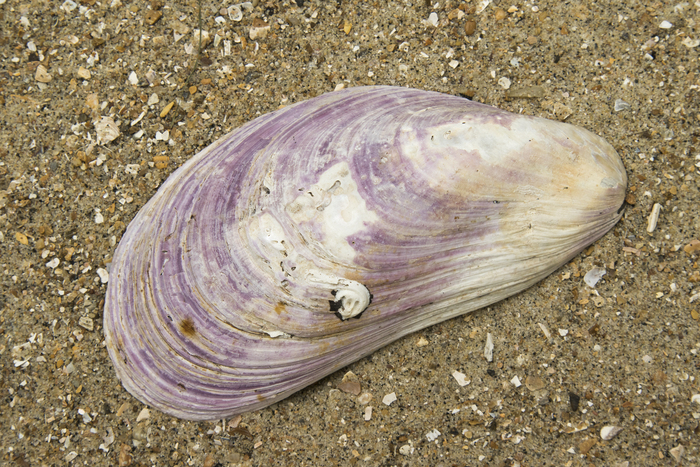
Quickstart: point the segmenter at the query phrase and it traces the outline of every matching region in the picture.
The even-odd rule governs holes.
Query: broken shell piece
[[[604,268],[599,267],[595,267],[586,273],[584,277],[584,281],[589,287],[594,288],[599,281],[608,271]]]
[[[39,65],[36,70],[35,74],[35,78],[37,82],[44,83],[48,83],[52,80],[52,76],[48,73],[47,69],[42,65]]]
[[[616,436],[621,432],[623,428],[622,427],[614,426],[605,426],[600,430],[600,435],[602,439],[607,441],[612,439]]]
[[[94,127],[96,132],[97,138],[97,144],[103,145],[115,140],[120,134],[119,128],[111,117],[102,117],[94,123]]]
[[[459,385],[463,387],[466,386],[471,382],[467,379],[466,375],[458,371],[453,371],[452,375]]]
[[[387,394],[383,397],[382,401],[385,405],[389,406],[394,402],[398,399],[397,398],[395,392],[394,392]]]
[[[648,218],[647,232],[652,234],[656,228],[658,220],[660,214],[661,206],[659,203],[655,203],[650,214]]]
[[[487,333],[487,337],[484,350],[484,355],[486,359],[489,363],[493,361],[493,352],[494,346],[492,337],[491,333]]]
[[[259,18],[255,18],[251,27],[249,31],[249,36],[251,40],[261,39],[266,37],[270,29],[270,25]]]

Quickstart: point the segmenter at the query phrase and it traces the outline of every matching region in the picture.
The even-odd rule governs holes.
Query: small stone
[[[368,421],[371,419],[373,407],[369,406],[365,408],[364,416],[364,420],[367,421]]]
[[[251,40],[261,39],[266,37],[270,29],[270,25],[259,18],[255,18],[251,27],[249,31],[249,36]]]
[[[531,391],[537,391],[544,388],[545,387],[545,383],[544,382],[540,377],[531,375],[526,378],[525,383],[526,387]]]
[[[673,27],[673,24],[668,21],[665,20],[661,22],[659,26],[662,29],[669,29]]]
[[[431,442],[437,439],[442,434],[436,429],[434,429],[432,430],[426,434],[426,438],[427,438],[429,442]]]
[[[79,78],[87,80],[91,78],[91,72],[87,69],[81,66],[77,71],[77,75]]]
[[[402,455],[407,456],[413,453],[414,449],[413,447],[407,444],[405,444],[399,448],[399,453]]]
[[[397,397],[394,391],[391,393],[387,394],[383,397],[382,401],[385,405],[390,406],[393,402],[397,400]]]
[[[107,270],[103,268],[98,268],[97,271],[96,271],[99,277],[102,284],[106,284],[109,280],[109,274]]]
[[[416,344],[417,347],[423,347],[429,345],[429,341],[424,338],[425,337],[420,337]]]
[[[81,317],[78,322],[79,326],[80,326],[89,331],[93,331],[94,327],[94,323],[92,319],[87,317]]]
[[[597,443],[596,439],[592,438],[589,438],[580,443],[578,447],[581,454],[587,454],[593,446]]]
[[[137,423],[143,420],[149,419],[150,417],[150,412],[148,408],[143,408],[137,417],[136,421]]]
[[[157,94],[156,93],[152,93],[147,102],[147,105],[151,106],[152,105],[159,103],[159,98]]]
[[[507,15],[506,11],[502,9],[498,9],[495,13],[495,17],[496,21],[500,21],[506,18],[507,16]]]
[[[623,428],[622,427],[612,426],[605,426],[600,430],[600,435],[602,439],[608,441],[612,439],[616,436],[621,432]]]
[[[689,244],[685,245],[683,249],[687,254],[691,254],[698,250],[700,250],[700,241],[696,239],[692,239]]]
[[[128,79],[129,83],[133,85],[137,85],[139,81],[137,74],[136,74],[133,70],[129,75]]]
[[[15,235],[16,240],[20,243],[24,245],[28,245],[28,237],[22,233],[18,232],[16,232]]]
[[[522,384],[518,376],[516,375],[509,381],[517,388],[519,388]]]
[[[476,30],[476,21],[474,20],[467,20],[465,24],[465,35],[470,36],[474,34]]]
[[[369,403],[373,398],[373,396],[369,393],[364,392],[357,399],[360,404],[365,405]]]
[[[681,462],[681,460],[684,454],[685,449],[683,445],[679,445],[669,450],[670,453],[676,461],[677,462]]]
[[[360,395],[361,389],[361,384],[356,381],[343,381],[338,385],[338,389],[346,393],[352,394],[356,396]]]
[[[175,103],[175,101],[173,101],[164,107],[160,114],[161,119],[162,118],[165,118],[173,107]]]
[[[121,444],[118,456],[118,463],[119,467],[129,467],[132,463],[132,457],[130,453],[131,447],[125,444]]]
[[[97,224],[102,224],[104,221],[104,219],[103,215],[99,212],[97,212],[95,216],[94,221]]]
[[[160,11],[149,10],[146,14],[144,18],[144,20],[147,24],[152,25],[156,23],[162,16],[162,12]]]
[[[433,27],[437,27],[438,23],[438,17],[437,13],[433,12],[431,12],[427,20],[426,21],[426,25],[429,25]]]
[[[52,80],[52,76],[48,73],[47,69],[42,65],[39,65],[36,70],[35,77],[36,81],[40,82],[41,83],[48,83]]]
[[[530,99],[541,98],[545,96],[545,89],[541,86],[527,86],[525,87],[516,87],[509,89],[506,95],[509,99],[520,98]]]
[[[572,412],[577,412],[579,408],[580,396],[575,393],[571,392],[569,392],[569,401],[570,407]]]
[[[348,35],[350,32],[352,28],[352,23],[348,22],[350,21],[345,20],[344,23],[343,29],[346,35]]]

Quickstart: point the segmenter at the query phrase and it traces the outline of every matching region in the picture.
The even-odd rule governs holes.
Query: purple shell
[[[615,224],[621,215],[627,180],[623,166],[615,150],[597,135],[568,124],[514,114],[449,95],[395,87],[359,87],[326,94],[259,117],[212,144],[175,171],[131,222],[114,255],[104,313],[105,338],[118,375],[125,388],[141,401],[174,416],[196,420],[219,419],[270,405],[404,335],[506,298],[544,278],[604,234]]]

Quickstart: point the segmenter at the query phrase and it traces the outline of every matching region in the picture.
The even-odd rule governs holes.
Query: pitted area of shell
[[[319,246],[321,250],[337,261],[349,263],[355,258],[356,252],[347,238],[360,232],[379,220],[378,216],[370,210],[358,191],[357,183],[353,179],[347,162],[342,162],[334,165],[320,175],[318,182],[307,189],[286,207],[287,213],[297,226],[306,240]]]

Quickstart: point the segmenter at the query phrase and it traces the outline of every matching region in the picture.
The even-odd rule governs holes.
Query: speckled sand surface
[[[0,465],[245,466],[293,465],[472,466],[635,466],[699,464],[700,395],[699,247],[698,136],[700,7],[691,1],[528,2],[472,1],[406,2],[258,1],[235,22],[226,10],[232,3],[203,2],[203,29],[210,32],[201,67],[186,81],[194,58],[193,30],[197,28],[197,1],[0,1]],[[401,85],[460,95],[508,110],[569,121],[600,134],[618,149],[629,174],[628,208],[621,222],[605,237],[539,285],[502,303],[411,335],[348,367],[358,384],[342,384],[343,370],[271,407],[235,419],[206,423],[184,422],[147,409],[120,387],[104,346],[101,320],[106,276],[114,248],[130,220],[175,168],[225,133],[260,114],[337,88],[373,84]],[[593,289],[584,283],[583,275],[597,265],[608,271]],[[647,233],[647,219],[655,202],[661,207],[656,230]],[[96,145],[101,116],[113,119],[113,139],[102,131]],[[488,332],[494,339],[493,363],[486,362],[483,351]],[[622,428],[611,440],[601,438],[605,426]]]

